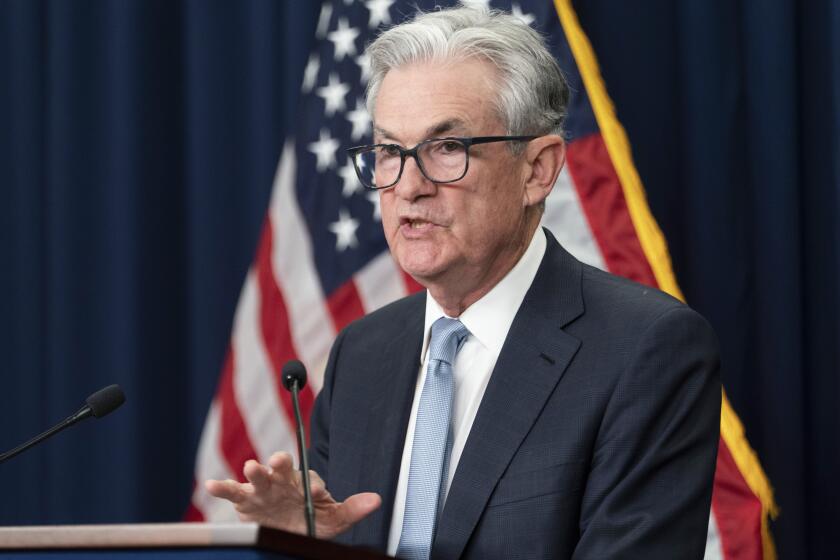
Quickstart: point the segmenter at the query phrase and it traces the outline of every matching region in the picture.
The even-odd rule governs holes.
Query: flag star
[[[338,221],[334,222],[329,225],[329,230],[336,235],[336,250],[342,252],[349,248],[354,248],[358,245],[358,241],[356,237],[356,231],[359,226],[358,220],[352,218],[346,210],[340,208]]]
[[[332,116],[337,111],[344,111],[346,106],[345,103],[345,96],[351,90],[350,86],[339,81],[337,74],[330,72],[328,85],[317,89],[317,94],[324,99],[325,105],[325,113],[327,117]]]
[[[316,38],[322,39],[326,36],[333,10],[332,3],[324,3],[321,8],[316,31]]]
[[[329,40],[333,42],[334,46],[334,57],[337,62],[349,55],[356,55],[356,50],[355,41],[360,33],[358,29],[349,27],[348,22],[346,18],[339,18],[337,29],[328,34]]]
[[[391,24],[391,17],[389,11],[394,0],[367,0],[365,4],[370,13],[369,22],[369,28],[373,29],[382,24],[387,25]]]
[[[515,3],[511,5],[511,15],[517,18],[523,22],[527,25],[532,25],[535,20],[535,16],[531,14],[525,13],[520,8],[519,4]]]
[[[331,137],[327,129],[322,128],[320,132],[320,137],[318,141],[310,143],[308,147],[310,152],[316,155],[316,167],[319,172],[323,171],[334,166],[336,162],[336,151],[339,146],[339,141]]]
[[[361,81],[366,83],[369,79],[371,74],[371,63],[369,55],[363,54],[355,58],[355,60],[360,69],[361,75]]]
[[[338,174],[341,178],[343,182],[342,193],[343,197],[348,197],[359,191],[361,187],[353,164],[350,158],[348,158],[346,164],[338,170]]]
[[[373,191],[368,193],[367,198],[369,202],[373,205],[373,219],[381,222],[381,209],[379,192]]]
[[[358,141],[371,131],[371,122],[365,105],[363,99],[357,99],[356,108],[352,111],[347,112],[346,116],[348,120],[352,125],[351,138],[354,141]]]
[[[304,75],[302,89],[303,93],[309,93],[315,85],[320,67],[320,61],[317,54],[313,53],[310,56],[304,71]]]

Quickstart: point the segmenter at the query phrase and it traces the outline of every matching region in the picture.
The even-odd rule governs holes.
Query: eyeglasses
[[[350,148],[346,151],[352,159],[357,176],[365,188],[376,190],[392,187],[400,180],[407,156],[414,158],[423,176],[435,183],[450,183],[462,179],[467,173],[469,166],[469,150],[472,145],[500,142],[529,142],[539,136],[487,136],[483,137],[455,137],[437,138],[426,140],[409,149],[396,144],[377,144]]]

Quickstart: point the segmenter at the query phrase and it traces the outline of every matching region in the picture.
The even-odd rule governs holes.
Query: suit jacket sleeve
[[[610,396],[597,437],[581,506],[580,537],[573,558],[703,558],[719,433],[721,391],[719,379],[719,355],[716,337],[704,319],[687,307],[681,306],[665,311],[646,328]]]

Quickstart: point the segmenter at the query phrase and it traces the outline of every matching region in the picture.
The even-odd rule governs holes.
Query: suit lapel
[[[432,558],[456,558],[461,555],[496,485],[563,375],[579,346],[579,341],[560,329],[583,313],[583,305],[580,288],[581,266],[546,232],[548,239],[546,254],[535,279],[514,320],[482,400],[457,468],[438,527],[432,551]]]
[[[378,385],[370,400],[371,404],[365,437],[365,447],[361,451],[361,467],[359,491],[377,492],[382,498],[382,506],[354,528],[353,543],[381,549],[386,549],[402,454],[420,362],[420,354],[423,337],[425,298],[417,296],[418,303],[407,316],[405,327],[372,363],[364,367],[376,367],[380,374]]]

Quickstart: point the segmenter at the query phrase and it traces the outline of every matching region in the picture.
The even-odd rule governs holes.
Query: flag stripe
[[[657,287],[656,280],[639,242],[636,231],[630,217],[622,189],[600,134],[596,133],[577,139],[568,146],[567,165],[580,198],[582,207],[609,271],[647,285]]]
[[[234,354],[236,358],[233,379],[237,405],[256,454],[246,458],[257,458],[264,462],[277,449],[294,449],[295,443],[291,423],[282,411],[277,380],[263,342],[259,310],[262,303],[255,271],[251,270],[246,280],[235,321],[233,339]]]
[[[757,457],[746,438],[743,425],[737,415],[732,408],[724,390],[722,397],[721,418],[721,440],[725,445],[737,467],[738,472],[743,479],[753,495],[758,497],[762,506],[761,525],[761,537],[764,560],[772,560],[776,558],[775,545],[769,530],[768,516],[774,518],[780,513],[773,497],[773,491]],[[720,469],[721,455],[719,452],[718,461],[718,467]]]
[[[222,372],[220,385],[218,390],[220,429],[218,434],[221,453],[231,478],[244,481],[244,477],[241,472],[241,465],[247,460],[256,456],[255,452],[238,407],[234,393],[234,362],[235,358],[233,348],[229,348]],[[217,427],[208,420],[207,424]]]
[[[704,554],[704,560],[724,560],[725,558],[720,538],[720,534],[714,513],[710,513],[708,526],[706,548]]]
[[[360,295],[356,288],[355,282],[351,279],[340,286],[330,295],[327,301],[327,305],[330,311],[335,330],[338,332],[354,320],[363,316],[365,312]]]
[[[551,230],[561,245],[581,261],[606,271],[606,266],[601,251],[596,242],[589,223],[584,215],[578,190],[573,183],[566,166],[564,166],[547,201],[541,224]]]
[[[233,507],[229,502],[213,498],[204,490],[204,481],[209,479],[224,480],[233,478],[233,474],[226,464],[219,446],[222,424],[221,403],[219,399],[214,399],[211,405],[202,435],[197,455],[196,481],[194,487],[192,501],[186,517],[186,521],[196,521],[211,520],[219,522],[236,520],[237,516]]]
[[[723,551],[726,558],[749,559],[761,560],[764,556],[762,549],[761,520],[763,515],[761,502],[752,492],[744,480],[727,446],[721,441],[719,448],[715,480],[715,489],[712,500],[712,508],[717,524]]]
[[[285,293],[295,295],[286,301],[288,321],[292,327],[291,334],[298,357],[308,367],[310,385],[316,394],[321,387],[323,380],[323,363],[336,334],[314,263],[312,244],[294,192],[296,166],[294,143],[290,141],[285,144],[275,179],[269,213],[274,229],[274,237],[272,247],[272,265],[277,284],[282,286]]]
[[[274,278],[270,261],[272,253],[273,233],[273,226],[270,219],[266,219],[261,241],[257,254],[257,275],[261,297],[260,314],[260,323],[263,343],[271,363],[273,376],[276,381],[275,385],[283,411],[290,427],[295,425],[295,418],[291,395],[282,385],[281,376],[283,365],[288,361],[297,358],[293,345],[284,298]],[[307,384],[299,393],[299,402],[302,416],[307,423],[314,399],[311,387]]]
[[[188,505],[187,511],[184,515],[184,521],[189,522],[202,522],[206,520],[201,510],[195,505],[199,500],[199,496],[195,489],[196,483],[194,480],[194,488],[192,494],[192,499]]]

